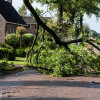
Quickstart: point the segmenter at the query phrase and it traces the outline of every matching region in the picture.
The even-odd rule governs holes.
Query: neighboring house
[[[16,28],[19,26],[25,26],[27,29],[27,33],[32,33],[34,36],[36,33],[36,27],[37,23],[33,17],[25,16],[26,17],[21,17],[12,5],[12,0],[0,0],[0,43],[5,43],[5,38],[6,34],[15,33],[16,33]],[[44,17],[42,20],[46,22],[50,19],[52,18],[48,17]]]
[[[35,21],[36,20],[31,17],[27,16],[23,17],[22,17],[27,24],[28,25],[27,28],[27,33],[32,33],[34,36],[36,33],[36,28],[37,22]]]
[[[19,26],[27,26],[26,22],[25,22],[15,9],[12,5],[12,0],[6,0],[8,1],[2,0],[0,0],[0,43],[5,43],[5,38],[6,34],[13,33],[17,32],[16,31],[16,28]]]
[[[23,16],[25,17],[22,17],[27,24],[28,25],[27,28],[27,33],[32,33],[34,36],[36,33],[36,27],[37,23],[35,19],[33,17],[27,16]],[[48,22],[48,20],[51,20],[51,17],[45,17],[41,19],[44,20],[42,21]]]

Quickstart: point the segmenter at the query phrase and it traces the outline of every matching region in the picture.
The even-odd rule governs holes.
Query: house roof
[[[28,16],[23,16],[25,17],[22,17],[27,24],[37,24],[36,20],[32,17]],[[46,22],[52,18],[50,17],[44,17],[43,16],[42,21],[46,21]]]
[[[3,0],[0,0],[0,13],[6,22],[7,23],[15,23],[24,25],[28,25],[26,23],[22,18],[11,4],[11,3],[8,2]]]
[[[24,16],[26,17],[22,17],[27,24],[37,24],[36,20],[32,17],[28,16]]]

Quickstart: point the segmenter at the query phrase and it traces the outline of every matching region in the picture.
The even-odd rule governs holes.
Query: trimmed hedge
[[[7,58],[9,60],[15,60],[15,54],[14,49],[10,46],[6,44],[0,43],[0,59]]]
[[[13,49],[13,47],[9,45],[2,43],[0,43],[0,47],[2,48]]]
[[[19,46],[20,42],[19,40],[16,36],[16,34],[8,34],[6,37],[6,44],[10,45],[11,46],[15,49],[19,47],[20,45]]]
[[[17,49],[16,52],[17,55],[15,56],[21,57],[25,57],[26,55],[26,53],[24,49]]]
[[[32,42],[33,42],[34,36],[34,35],[29,33],[27,34],[23,34],[22,38],[23,40],[23,46],[26,47],[31,46]]]
[[[15,49],[19,48],[20,44],[20,40],[19,37],[15,36],[17,35],[15,34],[11,33],[13,34],[8,34],[6,37],[6,44],[7,44],[11,46]],[[25,34],[23,34],[22,39],[22,44],[23,42],[22,46],[24,47],[31,46],[32,42],[34,38],[34,35],[29,33]]]

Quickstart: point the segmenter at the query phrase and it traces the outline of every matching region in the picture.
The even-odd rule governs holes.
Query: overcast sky
[[[88,18],[85,14],[84,19],[84,23],[88,24],[90,28],[98,32],[99,34],[100,32],[100,19],[97,21],[96,17],[94,15],[90,18]],[[20,8],[23,2],[23,0],[13,0],[13,5],[16,10],[18,10],[19,6]],[[34,2],[33,6],[41,9],[42,11],[42,8],[45,12],[46,10],[46,6],[42,7],[41,6],[41,5]],[[50,16],[49,12],[48,14],[47,12],[47,16]]]

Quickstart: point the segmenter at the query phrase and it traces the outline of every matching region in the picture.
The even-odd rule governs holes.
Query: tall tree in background
[[[70,44],[79,42],[83,42],[84,41],[92,45],[99,50],[100,50],[100,48],[99,48],[94,44],[91,42],[95,42],[95,41],[91,39],[87,39],[83,40],[83,38],[78,39],[74,40],[66,41],[68,42],[61,41],[61,40],[53,30],[51,29],[44,23],[43,22],[38,15],[35,10],[31,5],[29,1],[30,0],[23,0],[26,6],[33,15],[36,20],[38,24],[38,29],[39,27],[40,26],[49,33],[51,34],[55,41],[55,43],[61,45],[59,46],[63,46],[67,49],[70,50],[68,46]],[[37,33],[35,41],[36,41],[38,35],[38,31],[37,29]],[[34,44],[32,47],[33,49]]]
[[[22,16],[26,16],[27,14],[27,9],[25,5],[24,4],[18,9],[18,13]]]
[[[22,35],[26,33],[26,31],[27,31],[25,27],[21,26],[18,26],[16,30],[17,35],[20,35],[20,48],[22,48]]]
[[[62,23],[65,22],[66,22],[66,24],[70,23],[72,27],[74,24],[74,28],[76,37],[78,37],[78,36],[81,32],[79,31],[82,31],[83,27],[83,19],[85,12],[88,16],[92,16],[90,15],[95,14],[97,18],[99,15],[100,9],[98,5],[100,2],[99,0],[66,0],[68,1],[64,0],[32,0],[30,1],[35,1],[41,3],[42,5],[46,4],[48,5],[50,10],[54,11],[55,9],[57,12],[57,24],[58,22],[57,26],[59,27],[59,31],[60,33],[64,32],[61,30],[66,29],[66,25]],[[64,28],[62,27],[65,26]],[[71,28],[70,26],[69,28]]]

